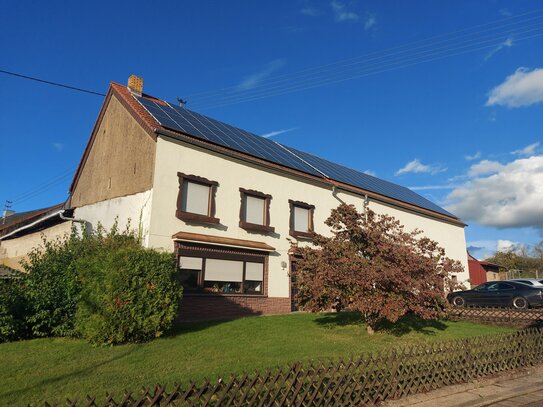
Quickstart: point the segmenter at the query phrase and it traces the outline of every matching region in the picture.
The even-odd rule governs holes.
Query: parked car
[[[539,307],[543,306],[543,287],[532,286],[527,284],[514,281],[500,281],[496,282],[490,282],[484,283],[470,290],[449,293],[447,297],[450,303],[457,307],[470,306],[486,306],[509,307],[520,309],[524,309],[532,307]]]
[[[509,281],[518,282],[534,286],[539,286],[543,288],[543,283],[540,281],[543,281],[543,280],[536,279],[534,278],[521,278],[517,279],[510,279],[505,281]]]

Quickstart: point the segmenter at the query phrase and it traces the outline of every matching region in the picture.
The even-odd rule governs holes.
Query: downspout
[[[77,218],[72,218],[64,216],[62,212],[59,214],[60,219],[70,221],[81,223],[86,225],[87,223],[87,221],[83,219]]]

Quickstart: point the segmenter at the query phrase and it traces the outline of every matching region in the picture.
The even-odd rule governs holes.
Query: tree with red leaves
[[[461,264],[446,257],[445,250],[434,241],[422,235],[421,231],[406,232],[400,222],[392,216],[377,214],[365,206],[363,213],[359,213],[353,205],[342,204],[333,211],[325,223],[331,228],[332,238],[316,234],[311,247],[299,247],[293,243],[293,251],[298,258],[296,271],[297,299],[300,306],[309,311],[344,310],[359,311],[365,320],[370,335],[379,323],[386,320],[393,323],[408,313],[414,314],[424,319],[438,319],[448,305],[443,291],[452,289],[453,283],[449,275],[463,272]]]

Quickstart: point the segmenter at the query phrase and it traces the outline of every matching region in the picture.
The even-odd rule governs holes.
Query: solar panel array
[[[137,100],[148,110],[163,127],[201,139],[275,163],[279,164],[317,176],[325,175],[334,180],[358,187],[411,204],[449,216],[456,217],[428,200],[409,189],[398,185],[340,165],[296,149],[283,145],[197,113],[183,107],[160,104],[146,98],[142,97]]]
[[[163,127],[174,130],[236,150],[247,153],[253,156],[290,167],[313,175],[320,176],[318,172],[302,162],[287,151],[277,145],[274,141],[255,135],[243,130],[202,115],[179,106],[165,106],[144,98],[139,98],[140,103],[156,118]]]

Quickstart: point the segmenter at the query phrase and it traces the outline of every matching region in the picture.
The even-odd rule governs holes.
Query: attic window
[[[179,181],[179,189],[176,215],[179,219],[187,221],[207,223],[218,223],[221,221],[214,217],[215,211],[215,194],[218,183],[204,178],[192,175],[187,175],[182,173],[178,173]]]
[[[271,196],[257,191],[240,188],[241,202],[239,226],[246,230],[265,232],[273,232],[274,228],[270,226],[270,206]]]

